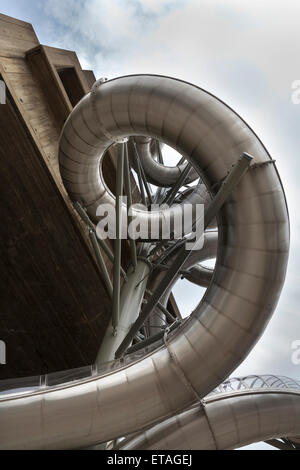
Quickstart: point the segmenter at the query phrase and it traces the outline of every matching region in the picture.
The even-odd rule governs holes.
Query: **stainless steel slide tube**
[[[226,389],[221,393],[215,393],[205,399],[202,404],[198,404],[181,414],[173,417],[140,434],[128,439],[120,444],[123,450],[143,449],[168,450],[227,450],[239,448],[257,442],[271,439],[287,437],[297,444],[300,431],[300,383],[283,387],[280,379],[272,386],[261,381],[255,386],[248,388],[240,385],[234,390],[230,390],[231,387],[219,387]]]
[[[203,300],[190,318],[168,338],[167,345],[132,364],[112,373],[84,381],[78,385],[66,385],[53,390],[40,391],[27,396],[0,399],[0,448],[76,448],[91,445],[143,429],[186,409],[199,397],[204,397],[226,378],[242,361],[261,335],[277,304],[285,277],[289,246],[289,219],[283,188],[275,166],[270,160],[270,156],[256,135],[238,115],[218,99],[200,88],[182,81],[160,76],[137,75],[118,78],[96,86],[75,108],[65,126],[61,137],[59,158],[62,178],[72,199],[82,201],[95,220],[98,205],[114,199],[105,187],[99,166],[104,151],[117,140],[133,135],[144,135],[158,139],[178,150],[204,177],[205,182],[210,188],[225,177],[229,169],[244,151],[253,155],[256,168],[249,170],[218,216],[219,246],[215,274]]]

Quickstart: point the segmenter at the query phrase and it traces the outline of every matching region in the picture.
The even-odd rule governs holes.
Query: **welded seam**
[[[167,328],[164,334],[163,340],[166,348],[169,354],[171,360],[174,366],[175,371],[182,382],[189,390],[193,393],[202,409],[210,432],[215,446],[215,449],[218,450],[218,446],[217,442],[210,420],[208,416],[205,402],[203,400],[186,375],[179,362],[176,357],[169,348],[167,339],[170,328]]]

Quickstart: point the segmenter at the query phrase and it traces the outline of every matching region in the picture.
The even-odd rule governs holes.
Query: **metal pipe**
[[[94,232],[96,231],[95,226],[91,220],[90,219],[87,213],[84,209],[79,202],[75,202],[74,205],[74,207],[78,213],[81,218],[92,231]],[[111,256],[113,256],[112,253]],[[109,256],[110,258],[110,255]]]
[[[158,158],[159,163],[163,165],[164,165],[164,161],[161,148],[160,142],[157,139],[156,143],[157,142]]]
[[[147,194],[148,200],[148,204],[151,204],[152,200],[152,196],[149,185],[146,178],[142,163],[137,150],[136,142],[133,139],[133,144],[135,156],[137,163],[140,169],[140,175],[142,179],[143,184]]]
[[[90,230],[89,233],[90,239],[95,253],[100,271],[103,276],[104,282],[109,295],[112,299],[113,293],[113,288],[112,283],[109,276],[106,265],[100,250],[99,247],[96,236],[94,231]]]
[[[199,264],[192,267],[187,270],[182,270],[180,273],[184,279],[186,279],[191,282],[201,287],[205,287],[207,288],[212,280],[214,271],[213,269],[207,268]]]
[[[171,268],[167,273],[165,277],[154,293],[152,297],[145,306],[135,323],[131,328],[128,334],[116,352],[116,359],[122,356],[128,347],[135,335],[146,320],[172,282],[175,277],[189,257],[192,251],[182,247]],[[238,184],[240,180],[249,167],[253,157],[244,152],[237,163],[233,166],[215,197],[205,211],[204,218],[205,229],[216,216],[228,197]]]
[[[158,307],[161,311],[168,319],[169,321],[174,322],[176,320],[170,312],[169,312],[159,301],[157,305]]]
[[[176,319],[167,309],[161,302],[158,302],[157,306],[162,313],[168,318],[171,323],[173,323]],[[145,292],[151,296],[154,294],[148,289]]]
[[[277,439],[272,439],[264,441],[269,445],[280,450],[296,450],[296,449],[292,444],[288,444]]]
[[[291,441],[289,449],[294,445],[293,436],[299,435],[300,425],[300,389],[260,388],[253,389],[245,387],[245,389],[219,393],[215,391],[199,403],[181,413],[159,423],[138,434],[134,435],[118,447],[122,450],[132,451],[137,450],[227,450],[240,448],[258,441],[265,441],[279,448],[287,450],[288,444],[283,437],[288,436]],[[284,439],[285,445],[280,443],[277,439]]]
[[[121,209],[122,205],[123,188],[124,166],[124,143],[118,145],[117,169],[116,180],[116,229],[115,252],[113,271],[113,291],[112,314],[112,325],[115,330],[118,326],[120,310],[120,284],[121,262],[122,238],[122,213]]]
[[[74,202],[74,207],[83,221],[87,224],[91,231],[93,231],[96,235],[96,228],[95,226],[89,217],[87,213],[79,202]],[[104,251],[111,262],[114,263],[114,256],[111,250],[110,249],[102,239],[97,237],[97,239],[101,247]],[[126,273],[122,267],[121,268],[121,274],[126,280]]]
[[[132,220],[132,216],[129,215],[129,210],[132,206],[131,182],[130,179],[129,159],[128,156],[128,145],[126,142],[125,146],[124,161],[124,175],[125,191],[127,198],[127,214],[128,226],[129,226]],[[137,264],[137,254],[136,245],[134,240],[130,238],[131,259],[134,269],[136,268]]]
[[[135,167],[138,179],[139,184],[139,188],[143,205],[147,207],[147,203],[145,193],[145,189],[143,183],[142,173],[141,169],[141,165],[137,155],[136,147],[135,146],[135,142],[133,141],[132,143],[134,151],[133,154],[134,155],[134,159],[136,163]]]
[[[155,142],[157,150],[158,160],[158,162],[162,165],[164,165],[164,162],[162,153],[160,143],[157,139]],[[165,193],[165,189],[160,186],[157,189],[156,194],[154,200],[154,204],[158,203],[160,199]]]

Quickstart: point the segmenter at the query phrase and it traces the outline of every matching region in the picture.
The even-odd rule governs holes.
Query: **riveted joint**
[[[129,139],[128,137],[122,138],[120,138],[112,137],[116,145],[119,144],[123,144],[128,143]]]

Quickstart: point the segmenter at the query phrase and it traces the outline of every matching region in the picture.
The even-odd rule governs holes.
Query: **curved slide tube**
[[[78,448],[103,442],[144,429],[167,418],[178,414],[206,395],[231,374],[249,352],[262,333],[276,306],[285,277],[289,245],[289,219],[284,192],[276,169],[263,145],[245,122],[226,105],[205,91],[182,81],[160,76],[138,75],[119,78],[98,84],[76,107],[66,123],[61,137],[59,158],[64,183],[72,199],[82,201],[93,219],[107,191],[103,186],[99,169],[104,152],[114,143],[129,136],[144,135],[160,140],[173,147],[190,161],[210,189],[220,182],[244,151],[254,156],[255,169],[249,170],[218,216],[219,240],[216,268],[213,278],[203,300],[187,321],[166,338],[166,344],[140,359],[113,372],[72,385],[68,384],[54,389],[35,392],[27,396],[5,397],[0,400],[0,448]]]
[[[120,443],[120,449],[125,450],[143,449],[152,450],[225,450],[236,449],[260,441],[264,441],[276,438],[288,438],[297,444],[297,437],[300,433],[300,384],[290,380],[289,387],[282,387],[282,381],[278,378],[274,380],[274,375],[267,386],[264,380],[258,380],[257,386],[249,387],[242,387],[232,391],[231,387],[221,386],[221,392],[215,393],[208,397],[199,404],[179,415],[171,418],[161,423],[139,435]]]
[[[187,280],[199,286],[200,287],[208,287],[213,277],[213,270],[204,266],[201,265],[201,264],[197,264],[199,265],[194,266],[187,271],[187,272],[183,274],[183,277]]]
[[[89,215],[96,224],[102,218],[97,211],[98,207],[106,205],[115,207],[115,198],[107,186],[102,170],[102,160],[105,152],[110,145],[106,141],[106,145],[98,140],[98,147],[94,145],[95,136],[91,137],[89,127],[82,128],[82,122],[86,122],[85,97],[72,113],[66,125],[61,139],[59,159],[62,178],[67,189],[74,202],[80,202],[86,207]],[[169,234],[165,221],[170,219],[170,226],[173,227],[175,216],[183,218],[182,204],[205,205],[212,201],[204,184],[200,184],[179,204],[173,205],[171,209],[158,210],[149,212],[134,205],[132,213],[133,218],[138,218],[142,227],[148,228],[148,233],[151,232],[150,227],[159,227],[159,238],[167,238]],[[127,206],[122,203],[122,221],[127,220]],[[141,152],[141,159],[144,165],[147,160],[147,152]],[[171,168],[160,165],[167,174],[173,174]],[[91,149],[97,154],[96,158],[92,160]],[[165,173],[160,181],[166,181]],[[175,229],[174,234],[181,236],[181,231],[177,234]],[[194,177],[199,175],[193,170]],[[215,227],[215,221],[210,226]],[[92,93],[88,96],[94,97]]]

